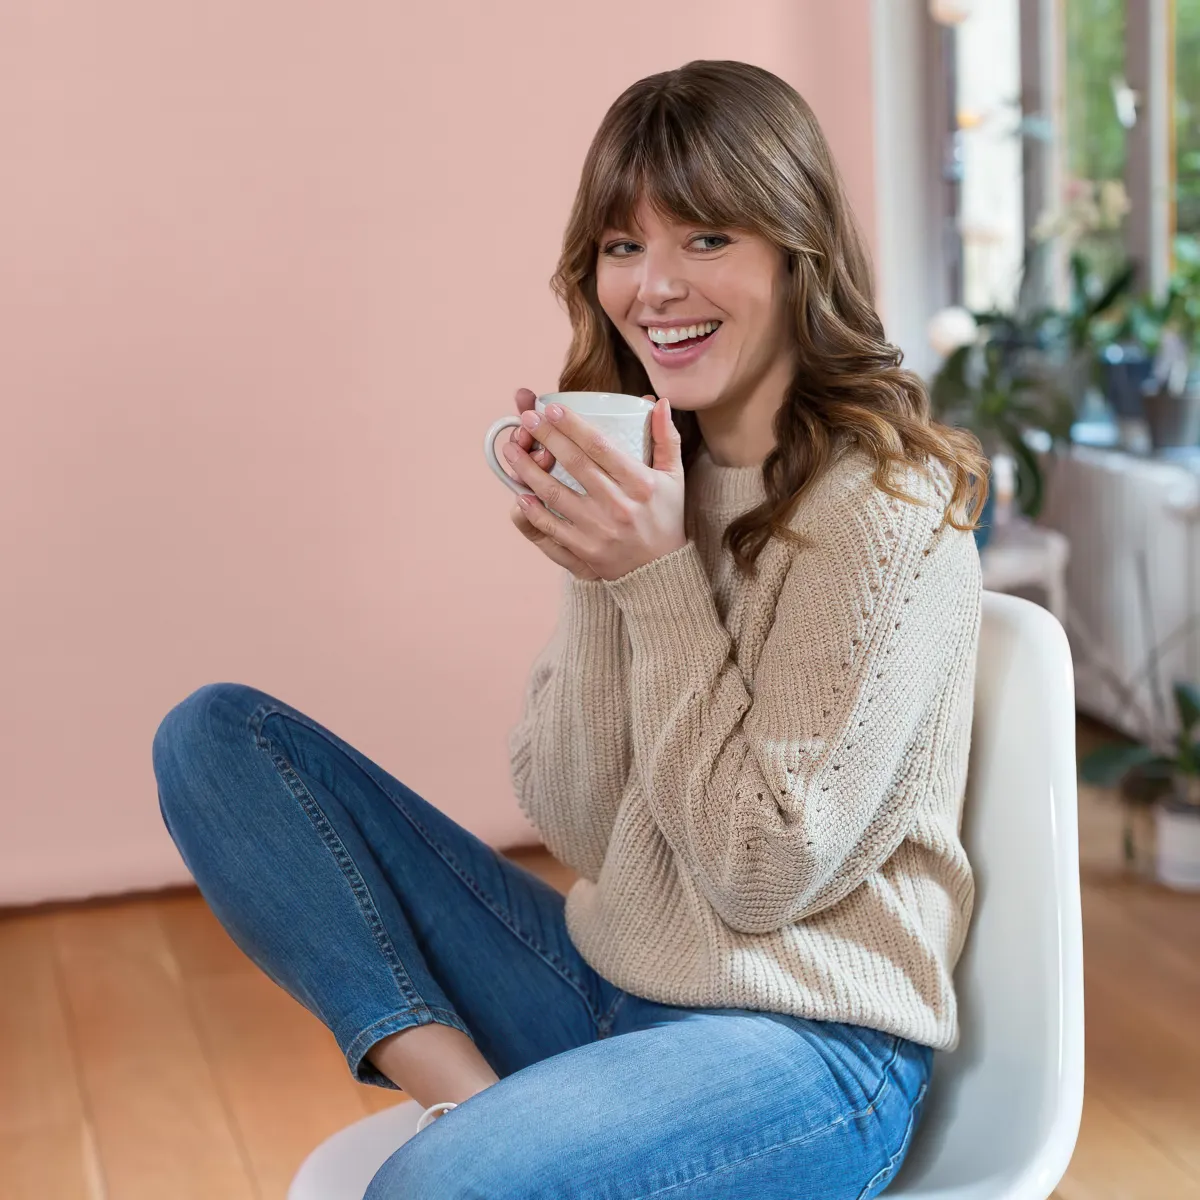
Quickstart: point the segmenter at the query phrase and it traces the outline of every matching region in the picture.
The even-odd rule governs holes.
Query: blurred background
[[[929,382],[939,416],[977,431],[993,464],[991,504],[979,537],[986,586],[1035,598],[1066,626],[1075,660],[1088,1025],[1084,1120],[1063,1199],[1200,1197],[1200,381],[1200,0],[699,0],[668,23],[632,1],[427,4],[10,0],[0,8],[0,550],[0,816],[0,1198],[283,1197],[299,1161],[328,1134],[404,1096],[353,1083],[330,1035],[234,948],[200,899],[160,820],[149,747],[161,716],[201,683],[236,679],[273,693],[327,725],[487,841],[566,889],[572,876],[546,854],[512,798],[505,745],[533,657],[555,622],[559,568],[519,545],[478,443],[519,387],[554,391],[569,329],[548,285],[585,150],[607,106],[634,80],[697,58],[741,58],[777,72],[809,99],[828,134],[876,259],[879,308],[890,336]]]

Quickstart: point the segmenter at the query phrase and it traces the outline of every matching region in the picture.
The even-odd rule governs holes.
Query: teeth
[[[657,327],[650,327],[647,332],[651,340],[660,345],[665,345],[713,331],[720,326],[721,321],[710,321],[687,327],[661,328]]]

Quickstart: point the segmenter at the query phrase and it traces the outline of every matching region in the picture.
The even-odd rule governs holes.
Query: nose
[[[648,246],[641,259],[637,298],[644,309],[658,309],[671,300],[686,296],[688,288],[687,282],[680,273],[678,260],[669,249],[663,248],[656,250]]]

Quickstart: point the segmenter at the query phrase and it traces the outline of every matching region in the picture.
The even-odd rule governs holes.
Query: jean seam
[[[614,998],[607,1011],[600,1019],[598,1023],[598,1033],[600,1037],[605,1037],[610,1033],[618,1011],[628,996],[626,991],[620,990]]]
[[[356,1074],[357,1069],[373,1046],[389,1035],[414,1026],[407,1018],[419,1014],[427,1014],[437,1023],[452,1026],[474,1039],[470,1031],[457,1013],[437,1006],[422,1005],[395,1011],[375,1021],[357,1033],[346,1046],[345,1055],[352,1074]],[[376,1073],[384,1076],[375,1067]],[[418,1019],[416,1025],[424,1023]]]
[[[815,1130],[809,1130],[798,1136],[751,1153],[736,1160],[648,1193],[643,1193],[634,1200],[645,1200],[665,1194],[680,1187],[691,1185],[697,1181],[743,1165],[759,1157],[802,1144],[843,1124],[860,1119],[873,1113],[891,1083],[890,1069],[898,1056],[901,1039],[898,1035],[893,1035],[892,1053],[884,1065],[880,1082],[865,1108],[843,1115]]]
[[[306,815],[334,860],[349,888],[361,915],[391,973],[399,994],[409,1009],[429,1009],[424,1000],[418,993],[397,953],[366,882],[341,838],[294,767],[262,730],[262,722],[268,706],[260,705],[252,717],[250,724],[258,747],[268,754],[278,774]]]
[[[598,1030],[601,1020],[581,980],[577,979],[563,961],[509,919],[504,910],[433,836],[396,796],[360,763],[356,763],[421,836],[429,846],[466,885],[469,889],[508,930],[531,949],[579,995]],[[262,731],[262,724],[269,715],[279,715],[295,722],[319,736],[336,750],[345,754],[343,747],[332,741],[324,731],[298,713],[275,704],[261,703],[251,716],[250,725],[257,738],[273,745]],[[388,939],[391,955],[406,980],[406,974]],[[336,839],[336,834],[322,812],[321,817]],[[296,779],[306,794],[311,795],[297,774]],[[313,798],[313,805],[320,813],[320,809]],[[288,769],[296,774],[289,762]],[[352,863],[347,851],[346,857]]]
[[[928,1082],[923,1082],[916,1098],[911,1106],[905,1130],[898,1148],[890,1157],[888,1161],[864,1187],[856,1200],[864,1200],[878,1184],[889,1178],[909,1145],[915,1125],[916,1113],[928,1089]]]
[[[497,919],[517,938],[531,949],[579,995],[598,1030],[602,1019],[590,999],[583,983],[570,970],[568,965],[531,935],[510,919],[507,912],[458,861],[449,850],[439,844],[435,838],[404,805],[402,800],[395,797],[376,781],[378,785],[434,851]]]

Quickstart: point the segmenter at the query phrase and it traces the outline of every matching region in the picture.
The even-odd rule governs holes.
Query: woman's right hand
[[[598,580],[598,574],[569,550],[536,528],[528,521],[520,504],[514,503],[510,515],[513,523],[527,540],[535,545],[554,562],[566,568],[577,578],[585,580]],[[515,426],[510,433],[510,439],[531,455],[533,460],[540,468],[548,473],[552,470],[556,459],[544,446],[533,452],[534,439],[531,433],[522,426]],[[529,389],[521,388],[516,393],[517,414],[533,409],[537,395]]]

